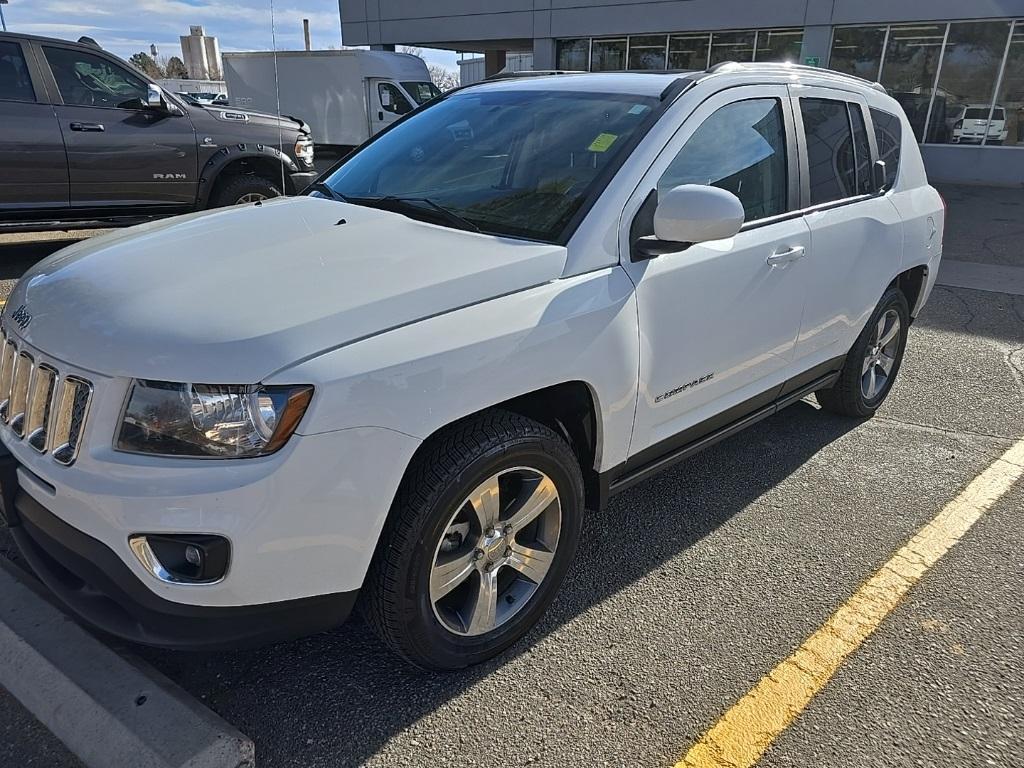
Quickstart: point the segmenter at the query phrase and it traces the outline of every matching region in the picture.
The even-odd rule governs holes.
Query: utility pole
[[[303,25],[305,44],[305,50],[310,52],[311,48],[310,26],[309,19],[303,19]]]
[[[3,10],[3,5],[8,4],[8,0],[0,0],[0,26],[2,26],[2,31],[7,32],[6,22],[4,17]]]

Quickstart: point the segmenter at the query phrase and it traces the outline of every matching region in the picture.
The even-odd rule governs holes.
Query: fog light
[[[230,543],[222,536],[185,534],[139,534],[128,539],[131,549],[146,569],[154,576],[164,582],[178,584],[210,584],[220,581],[226,574],[230,558]]]

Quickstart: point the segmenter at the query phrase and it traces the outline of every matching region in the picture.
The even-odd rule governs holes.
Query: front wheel
[[[899,370],[905,350],[910,320],[908,303],[902,291],[891,286],[885,293],[847,357],[839,377],[833,387],[815,392],[819,404],[826,410],[843,415],[861,418],[872,416],[890,392]]]
[[[226,179],[216,192],[211,203],[211,207],[223,207],[249,203],[254,203],[281,196],[281,191],[274,183],[263,177],[251,174],[243,174]]]
[[[364,612],[373,628],[391,649],[418,666],[435,669],[457,669],[489,659],[519,640],[536,623],[557,594],[578,545],[583,516],[583,483],[580,467],[570,446],[554,431],[530,419],[497,410],[459,424],[440,435],[411,468],[399,492],[364,588]]]

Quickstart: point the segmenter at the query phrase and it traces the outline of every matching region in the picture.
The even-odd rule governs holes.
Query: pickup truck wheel
[[[459,669],[493,657],[523,637],[545,612],[561,585],[579,542],[583,511],[583,482],[579,464],[570,446],[556,432],[526,417],[496,410],[458,424],[433,440],[433,444],[412,466],[398,494],[363,589],[363,610],[370,624],[390,648],[420,667],[445,670]]]
[[[253,203],[280,196],[281,190],[271,182],[263,177],[249,174],[235,176],[224,181],[217,190],[211,203],[211,207],[223,207],[248,203]]]
[[[890,392],[902,362],[909,328],[909,307],[903,292],[894,287],[887,290],[847,357],[839,378],[832,388],[816,392],[817,401],[826,410],[843,415],[861,418],[871,417]]]

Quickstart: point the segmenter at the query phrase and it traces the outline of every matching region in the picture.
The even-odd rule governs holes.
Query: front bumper
[[[211,650],[267,644],[325,631],[346,621],[358,594],[357,590],[264,604],[224,607],[185,604],[162,599],[137,577],[114,551],[101,542],[65,523],[17,485],[17,461],[0,445],[0,496],[3,500],[3,512],[21,554],[47,588],[77,617],[101,631],[138,643],[182,650]]]

